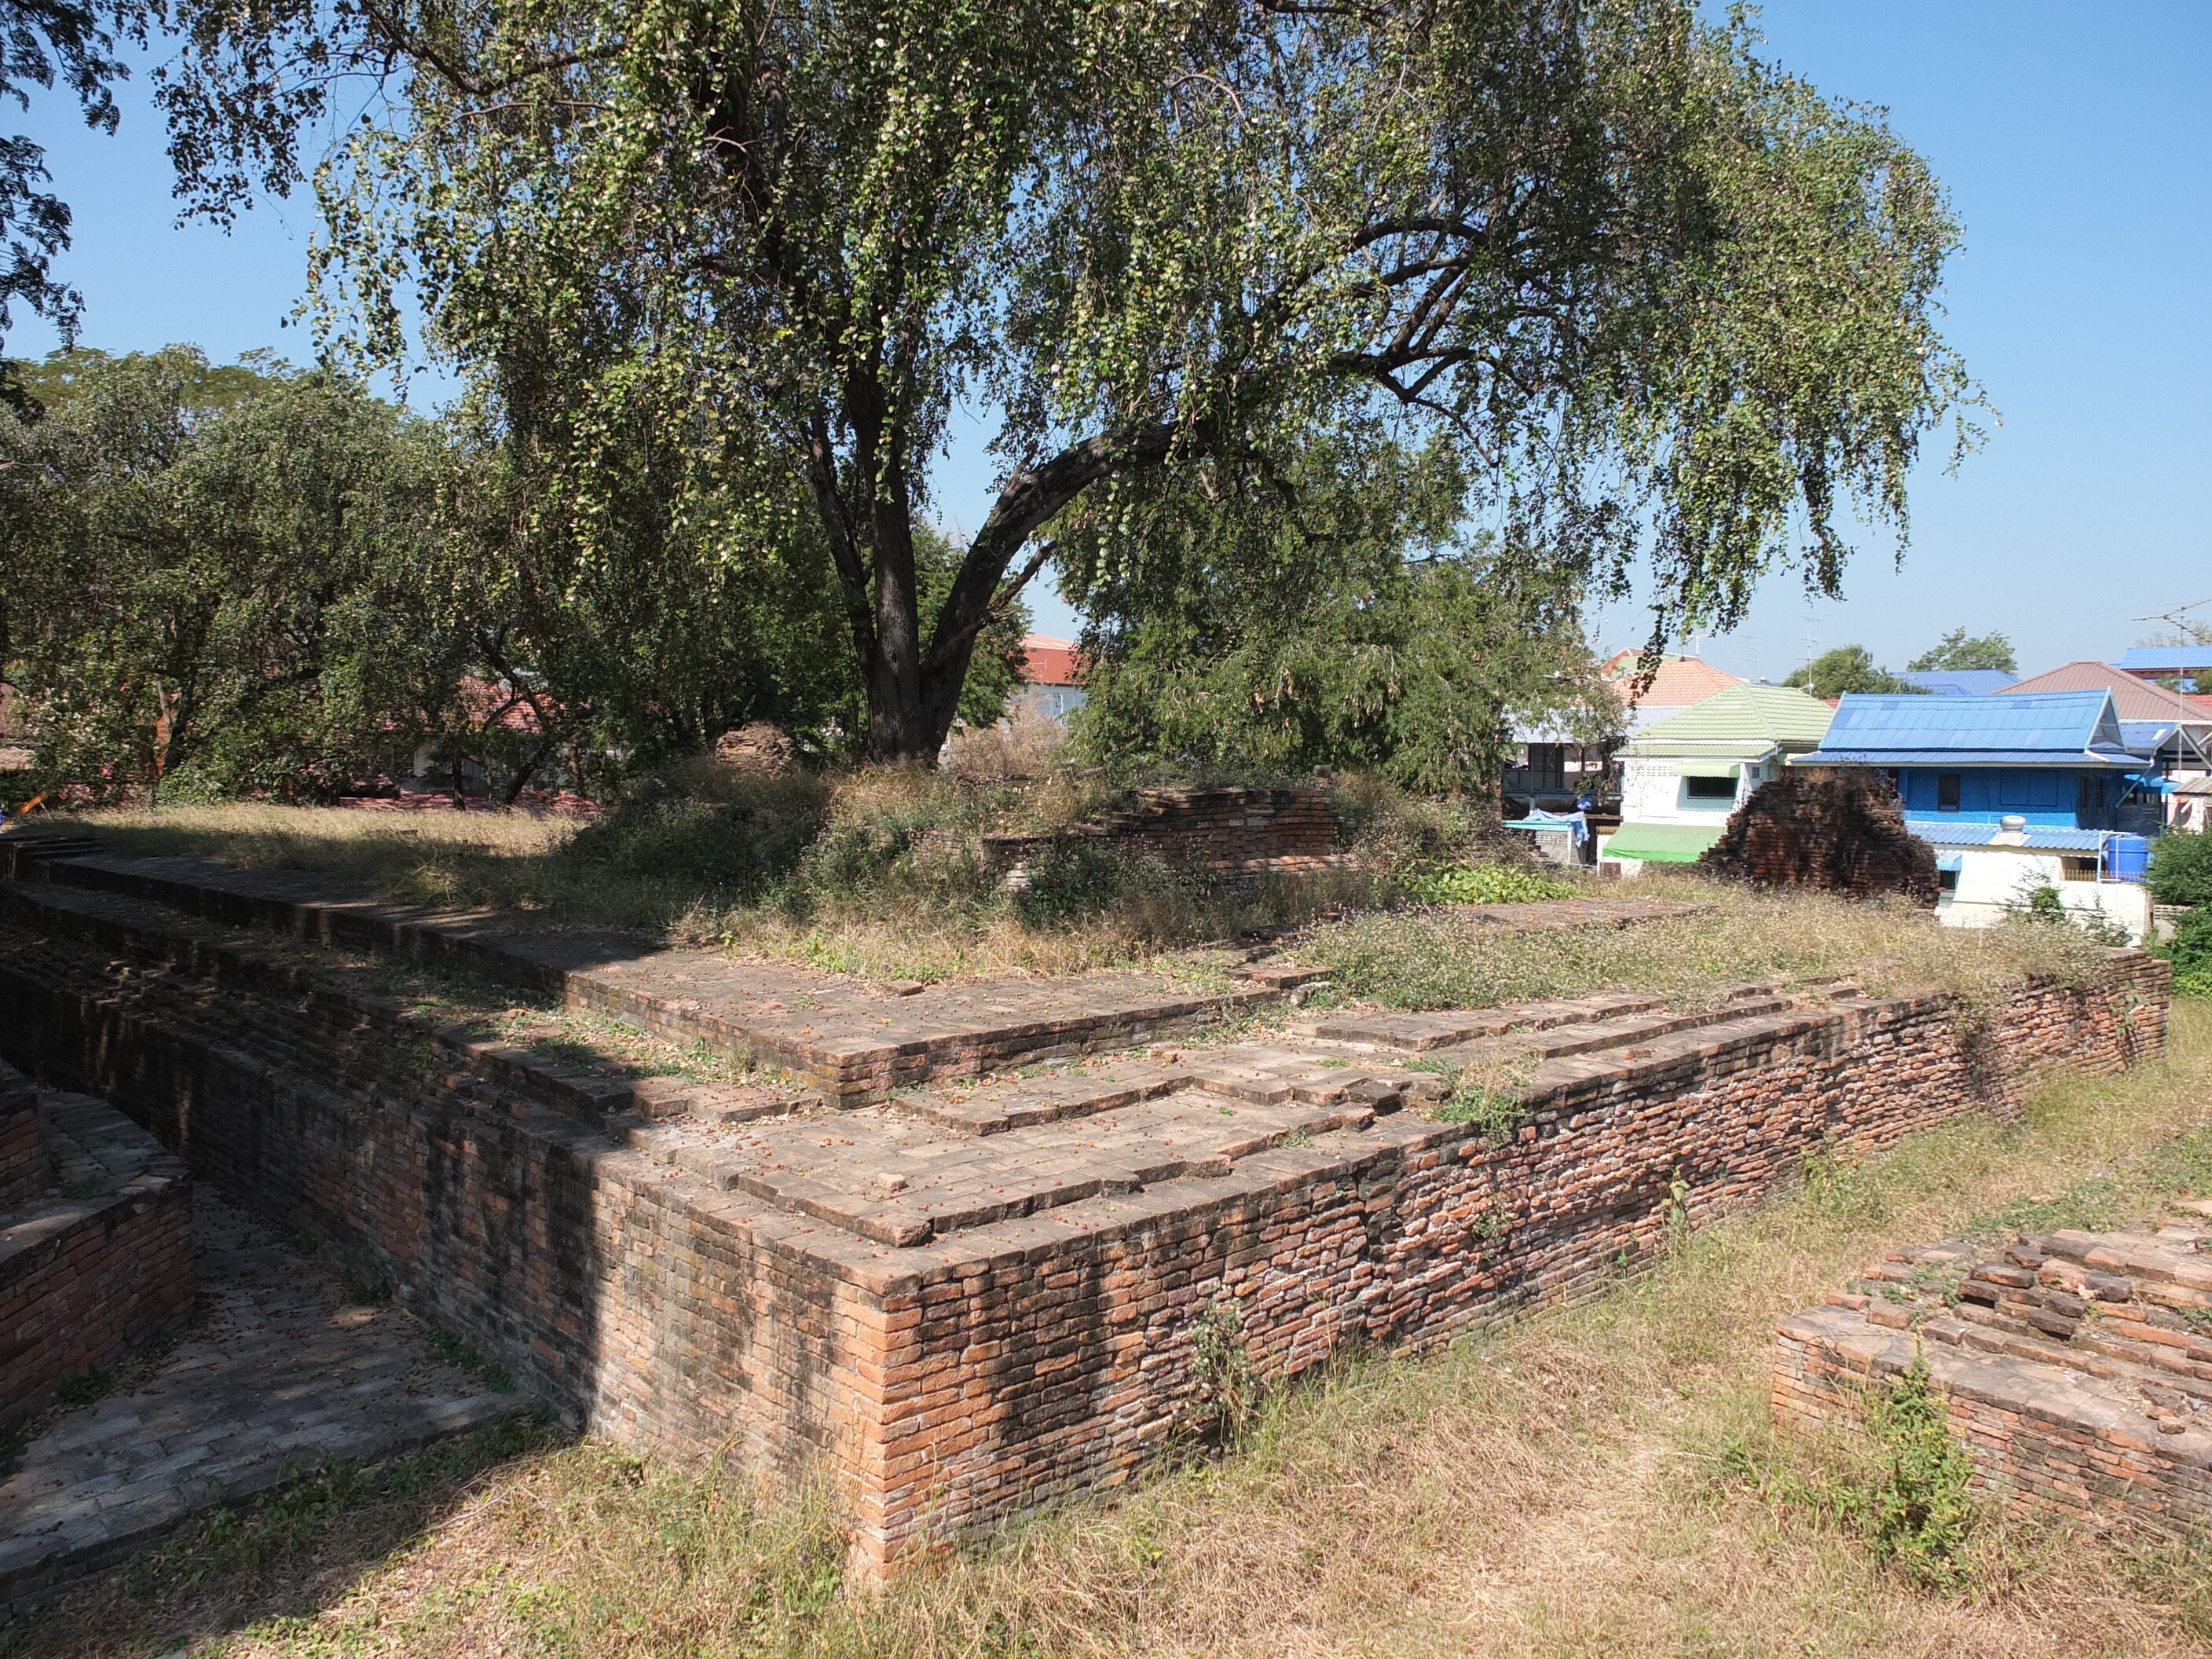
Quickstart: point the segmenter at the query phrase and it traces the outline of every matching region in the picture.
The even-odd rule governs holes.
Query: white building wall
[[[2148,932],[2151,917],[2148,890],[2136,884],[2066,879],[2062,854],[2032,848],[1992,847],[1938,849],[1940,855],[1958,854],[1960,863],[1955,890],[1943,894],[1937,908],[1937,920],[1947,926],[1972,927],[1994,926],[2022,904],[2035,888],[2047,884],[2056,889],[2068,911],[2101,915],[2127,932],[2132,942],[2141,943]]]

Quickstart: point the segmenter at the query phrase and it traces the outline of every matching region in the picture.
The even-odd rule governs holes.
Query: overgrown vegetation
[[[2172,832],[2154,841],[2146,882],[2154,898],[2160,903],[2212,908],[2212,832]]]
[[[1147,957],[1261,927],[1301,923],[1338,908],[1400,901],[1407,888],[1525,896],[1568,890],[1514,870],[1464,869],[1515,854],[1479,811],[1420,801],[1372,778],[1341,779],[1335,792],[1358,868],[1300,880],[1227,884],[1133,851],[1064,833],[1120,798],[1109,780],[1060,769],[1031,779],[882,768],[761,777],[694,761],[647,781],[595,824],[500,813],[393,814],[245,804],[86,813],[74,820],[122,851],[212,854],[249,866],[305,866],[359,880],[396,899],[514,911],[520,926],[624,928],[666,942],[793,958],[833,969],[926,981],[993,970],[1065,971]],[[989,833],[1054,836],[1015,890],[987,858],[983,837]]]
[[[1966,1653],[1979,1659],[2045,1659],[2052,1653],[2179,1659],[2212,1646],[2212,1558],[2190,1545],[2106,1546],[1978,1515],[1932,1581],[1871,1547],[1861,1522],[1802,1496],[1889,1482],[1883,1455],[1847,1443],[1778,1439],[1766,1426],[1772,1328],[1896,1242],[2001,1235],[2026,1205],[2047,1225],[2109,1226],[2181,1191],[2212,1194],[2212,1131],[2204,1125],[2212,1015],[2193,1004],[2177,1010],[2172,1057],[2122,1078],[2064,1080],[2036,1092],[2020,1126],[1964,1117],[1865,1162],[1832,1155],[1788,1202],[1698,1230],[1598,1302],[1466,1341],[1431,1359],[1367,1358],[1256,1402],[1244,1432],[1220,1459],[1164,1468],[1115,1498],[1082,1502],[902,1580],[879,1599],[840,1593],[842,1535],[820,1492],[771,1501],[736,1473],[696,1476],[593,1443],[533,1442],[495,1462],[320,1516],[293,1533],[270,1519],[258,1557],[212,1565],[213,1547],[179,1546],[11,1631],[8,1659],[149,1659],[185,1644],[196,1659],[449,1659],[495,1650],[601,1659],[682,1653],[716,1659],[775,1653],[818,1659],[1094,1659],[1139,1653],[1225,1659],[1303,1652],[1627,1656],[1811,1653],[1834,1659]],[[1918,1475],[1896,1485],[1905,1517],[1950,1514],[1939,1457],[1933,1486]]]

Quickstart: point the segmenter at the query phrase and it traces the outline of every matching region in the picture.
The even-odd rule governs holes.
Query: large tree
[[[426,307],[429,337],[480,389],[522,466],[591,541],[604,435],[644,420],[713,476],[682,508],[743,559],[811,542],[866,688],[868,749],[885,759],[933,755],[955,713],[978,636],[1059,549],[1081,542],[1086,583],[1141,570],[1164,514],[1213,516],[1224,548],[1255,502],[1331,522],[1337,483],[1297,463],[1317,448],[1401,458],[1453,483],[1510,543],[1613,586],[1648,561],[1658,626],[1735,620],[1761,571],[1795,562],[1816,589],[1837,590],[1852,514],[1903,532],[1905,478],[1923,434],[1972,393],[1936,325],[1936,289],[1957,232],[1927,167],[1879,122],[1762,64],[1741,28],[1705,25],[1688,0],[1439,0],[1312,5],[1251,0],[182,0],[188,46],[163,86],[185,190],[213,214],[313,172],[328,225],[316,276],[334,311],[365,315],[370,350],[402,351],[409,295]],[[928,470],[961,400],[994,412],[1001,479],[987,503],[933,503]],[[915,527],[934,505],[980,525],[938,603],[923,605]],[[366,107],[334,151],[307,155],[302,136]]]

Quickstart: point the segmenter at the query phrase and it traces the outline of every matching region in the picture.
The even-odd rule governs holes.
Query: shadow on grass
[[[301,1474],[246,1502],[193,1515],[162,1543],[0,1624],[0,1654],[6,1659],[132,1659],[190,1650],[209,1638],[261,1620],[302,1614],[341,1598],[366,1573],[435,1529],[470,1499],[485,1476],[504,1467],[571,1443],[574,1438],[537,1415],[520,1413],[400,1457],[369,1466],[338,1461]]]

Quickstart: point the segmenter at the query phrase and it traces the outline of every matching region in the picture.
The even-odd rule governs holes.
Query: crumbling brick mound
[[[1785,1319],[1779,1328],[1772,1402],[1782,1427],[1864,1426],[1871,1398],[1917,1364],[1945,1401],[1948,1427],[1972,1456],[1977,1486],[2020,1513],[2040,1513],[2075,1522],[2186,1536],[2212,1521],[2212,1202],[2188,1200],[2154,1231],[2106,1233],[2065,1231],[2023,1235],[1996,1253],[1960,1241],[1891,1251],[1823,1306]]]
[[[1703,854],[1699,866],[1723,878],[1766,888],[1810,889],[1863,899],[1896,892],[1931,908],[1938,900],[1938,874],[1933,848],[1907,830],[1896,795],[1881,779],[1866,772],[1818,769],[1788,772],[1759,787],[1732,815],[1720,839]]]
[[[715,742],[714,754],[720,763],[732,770],[757,775],[782,776],[794,769],[799,760],[798,747],[790,736],[772,724],[757,722],[724,732]]]

